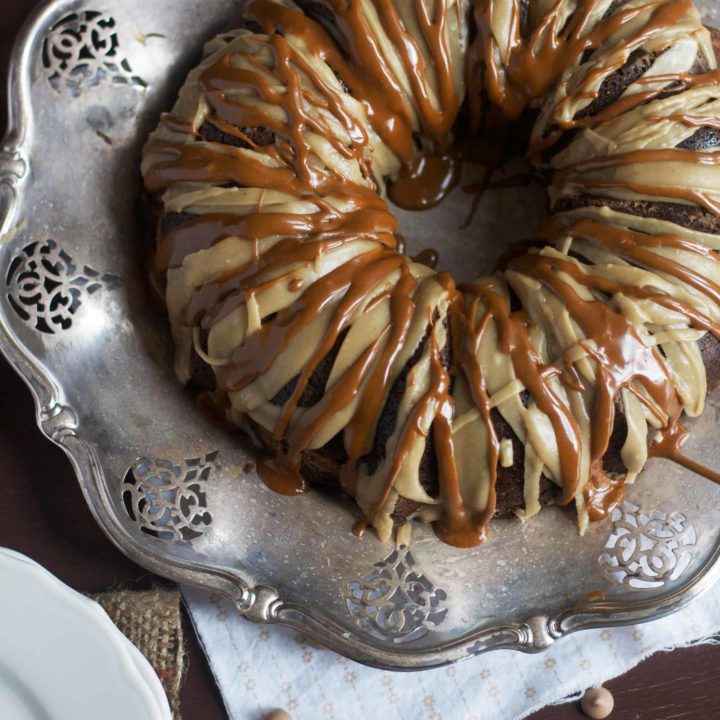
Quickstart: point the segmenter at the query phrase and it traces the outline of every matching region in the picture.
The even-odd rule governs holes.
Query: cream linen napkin
[[[231,720],[261,720],[267,712],[279,707],[288,710],[295,720],[345,720],[350,717],[419,720],[517,720],[546,705],[556,703],[626,672],[654,652],[705,642],[720,642],[712,637],[720,632],[720,582],[716,586],[677,614],[649,623],[630,627],[580,632],[560,640],[538,656],[505,650],[495,651],[440,669],[410,673],[395,673],[368,668],[314,645],[297,633],[282,627],[256,625],[241,618],[229,602],[205,591],[187,587],[182,592],[223,696]]]

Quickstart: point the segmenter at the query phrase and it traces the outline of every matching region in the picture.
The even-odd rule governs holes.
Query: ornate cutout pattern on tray
[[[612,514],[613,528],[605,546],[608,551],[600,556],[599,561],[607,573],[619,583],[635,589],[657,588],[680,577],[690,564],[697,541],[697,533],[694,526],[688,522],[686,516],[679,512],[666,513],[657,511],[646,513],[638,506],[626,501],[621,507],[615,509]]]
[[[49,84],[59,93],[66,91],[76,97],[107,79],[115,84],[132,85],[142,88],[146,87],[145,81],[134,73],[128,60],[120,53],[116,22],[112,16],[95,11],[87,10],[66,15],[52,27],[43,44],[42,63],[46,71]]]
[[[213,519],[207,503],[207,486],[213,475],[218,451],[200,457],[185,459],[179,465],[167,459],[150,460],[144,457],[137,460],[125,476],[122,491],[124,505],[128,515],[144,533],[163,540],[191,541],[203,535]]]
[[[348,610],[356,625],[371,636],[399,644],[416,640],[426,635],[431,628],[439,626],[447,615],[446,592],[435,585],[415,568],[416,561],[408,546],[400,546],[383,560],[375,564],[373,571],[360,579],[349,582],[345,590],[345,599]]]
[[[50,335],[71,328],[73,319],[86,297],[94,294],[104,288],[113,289],[119,285],[120,279],[109,273],[102,274],[88,266],[78,269],[71,255],[61,248],[55,240],[49,239],[44,242],[32,242],[11,260],[6,279],[8,301],[20,318],[40,332]]]

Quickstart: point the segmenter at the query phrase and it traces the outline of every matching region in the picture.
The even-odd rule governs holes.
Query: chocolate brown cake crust
[[[696,205],[686,205],[661,201],[629,201],[585,195],[561,199],[553,208],[553,212],[563,212],[588,207],[607,207],[613,211],[639,217],[667,221],[694,231],[710,234],[720,234],[720,218],[704,208]]]
[[[275,136],[273,132],[266,128],[254,127],[244,127],[240,129],[240,132],[247,140],[240,136],[228,133],[209,122],[205,122],[198,131],[199,136],[203,141],[212,142],[243,148],[250,149],[254,146],[261,147],[265,147],[271,145],[275,142]]]
[[[693,151],[706,150],[712,150],[720,148],[720,129],[709,127],[701,127],[689,138],[676,147]]]
[[[576,114],[574,119],[577,120],[596,115],[617,101],[629,86],[636,81],[646,72],[650,69],[660,53],[649,53],[643,50],[636,50],[630,56],[625,64],[602,83],[595,100]]]

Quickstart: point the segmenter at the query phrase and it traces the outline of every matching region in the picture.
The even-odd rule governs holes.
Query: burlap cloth
[[[103,607],[115,624],[132,643],[143,653],[155,670],[165,690],[175,720],[180,720],[180,689],[185,666],[185,652],[180,609],[180,592],[174,589],[157,588],[149,591],[136,591],[120,590],[97,594],[90,596]]]

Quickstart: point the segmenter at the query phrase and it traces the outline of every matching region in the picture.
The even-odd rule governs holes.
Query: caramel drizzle
[[[574,288],[561,278],[561,271],[589,288],[600,285],[609,295],[626,288],[619,284],[600,280],[584,274],[575,263],[537,255],[526,255],[511,263],[513,267],[547,285],[561,298],[571,317],[583,330],[587,339],[581,345],[596,362],[595,393],[595,405],[591,420],[590,473],[585,492],[591,519],[602,519],[623,497],[623,483],[607,476],[603,468],[603,459],[608,449],[614,423],[615,411],[614,400],[621,389],[639,385],[665,417],[674,418],[680,415],[680,405],[672,380],[664,363],[655,348],[646,346],[631,323],[623,314],[614,311],[604,302],[583,300]],[[642,294],[642,290],[635,288],[635,293]],[[652,297],[651,292],[645,292],[646,297]]]
[[[425,210],[435,207],[441,203],[444,199],[459,183],[462,165],[461,159],[455,153],[440,153],[435,155],[423,156],[406,164],[402,167],[396,180],[390,185],[388,194],[391,200],[397,205],[405,209],[414,210]]]
[[[391,332],[386,344],[372,371],[368,374],[363,395],[355,413],[345,430],[345,446],[350,460],[358,460],[363,456],[370,452],[375,428],[385,402],[392,380],[392,370],[396,365],[396,360],[404,346],[417,307],[411,298],[417,286],[417,281],[408,271],[407,266],[403,266],[400,279],[391,291],[390,298]]]
[[[452,336],[458,338],[456,343],[457,361],[456,372],[462,373],[467,381],[473,402],[478,410],[485,429],[488,442],[488,496],[485,510],[475,518],[470,538],[486,539],[486,529],[495,512],[497,498],[496,487],[500,444],[491,415],[491,399],[488,392],[486,377],[477,358],[482,340],[492,319],[491,312],[485,311],[478,322],[478,316],[480,312],[480,296],[473,297],[470,290],[471,297],[466,312],[456,312],[451,316],[457,321]],[[441,526],[443,539],[447,542],[457,541],[457,524],[445,521]],[[465,510],[461,527],[466,530],[468,514]]]
[[[563,223],[555,223],[557,232],[569,238],[576,238],[600,244],[638,265],[672,277],[700,292],[716,304],[720,306],[720,286],[689,268],[659,254],[651,249],[674,248],[698,255],[714,262],[720,262],[717,254],[707,247],[678,236],[668,235],[648,235],[588,220],[582,220],[559,230]],[[650,354],[655,352],[647,347],[644,351],[637,344],[625,363],[609,355],[607,351],[627,346],[626,339],[619,343],[616,336],[600,353],[597,349],[590,353],[598,361],[611,359],[605,370],[628,370],[640,360],[640,370],[621,378],[616,375],[615,381],[606,385],[605,397],[614,396],[622,386],[631,389],[630,382],[639,382],[655,403],[654,412],[661,409],[660,419],[666,421],[666,430],[660,433],[660,440],[651,447],[650,456],[670,459],[716,482],[718,474],[683,456],[680,450],[688,435],[680,421],[680,405],[670,392],[672,383],[662,362],[655,363]],[[549,267],[555,265],[555,271],[562,271],[591,290],[598,290],[611,296],[619,294],[653,301],[685,316],[692,327],[709,332],[720,340],[720,325],[688,305],[648,289],[630,286],[584,275],[575,263],[546,258],[540,265],[542,272],[535,272],[535,276],[550,284],[557,293],[560,289],[557,280],[550,280]],[[612,415],[607,415],[604,422],[597,414],[592,427],[604,429],[602,443],[612,430]],[[583,325],[582,317],[578,317],[576,308],[567,295],[561,295],[568,305],[572,317]],[[587,498],[593,511],[591,517],[597,519],[597,505],[591,491]],[[594,463],[606,452],[598,440]],[[612,410],[613,404],[606,401],[606,409]],[[597,329],[600,333],[605,320]],[[584,316],[592,320],[592,314]]]
[[[588,190],[607,190],[618,189],[629,190],[641,196],[667,198],[671,198],[698,205],[705,208],[715,215],[720,216],[720,200],[710,193],[686,186],[656,185],[643,184],[623,179],[614,180],[609,177],[592,177],[593,173],[599,175],[604,171],[631,165],[636,166],[654,163],[677,163],[710,167],[720,166],[720,155],[708,152],[693,152],[682,149],[665,149],[663,150],[639,150],[593,159],[579,163],[557,172],[554,181],[557,186],[570,186]]]
[[[456,91],[453,79],[447,37],[447,0],[435,0],[435,17],[431,19],[429,10],[424,0],[415,0],[414,7],[423,37],[429,49],[438,89],[438,108],[434,107],[427,88],[427,64],[424,56],[416,41],[405,29],[398,12],[391,0],[374,0],[383,26],[396,48],[400,51],[403,63],[410,79],[413,93],[413,100],[419,105],[424,132],[438,143],[444,143],[457,115],[461,100]]]
[[[544,363],[533,346],[529,337],[527,318],[523,312],[511,313],[508,301],[488,285],[471,284],[460,286],[465,293],[483,302],[488,314],[487,322],[492,321],[496,324],[499,337],[497,346],[501,352],[510,356],[513,368],[517,377],[533,398],[539,408],[549,419],[554,430],[559,449],[563,491],[561,503],[566,504],[572,501],[580,484],[582,443],[578,426],[570,411],[550,385],[549,380],[558,374],[557,369]],[[495,450],[491,444],[491,458]],[[477,408],[483,411],[482,403]]]
[[[649,235],[618,227],[589,220],[581,220],[564,227],[562,222],[547,226],[545,236],[549,241],[556,240],[561,233],[568,238],[585,240],[592,243],[597,243],[638,265],[672,277],[700,292],[720,306],[720,286],[705,276],[654,251],[664,248],[671,248],[694,254],[716,263],[720,263],[720,258],[708,247],[675,235]],[[685,311],[692,311],[689,307]]]
[[[441,405],[449,400],[449,376],[439,360],[439,352],[432,332],[430,338],[432,352],[431,373],[428,384],[428,389],[422,398],[413,409],[403,427],[392,459],[383,489],[367,516],[368,523],[372,525],[376,516],[388,502],[396,480],[409,450],[418,438],[426,438],[427,434],[422,425],[422,420],[429,408],[434,408],[435,416],[437,420],[437,410]]]
[[[559,111],[564,103],[571,103],[576,99],[574,95],[569,95],[558,103],[553,119],[558,128],[548,131],[546,135],[532,143],[528,151],[528,157],[534,158],[553,147],[568,130],[596,128],[646,104],[671,88],[675,92],[682,91],[702,85],[715,85],[720,79],[720,74],[715,71],[694,75],[687,73],[668,74],[637,78],[636,85],[652,84],[654,89],[631,93],[626,92],[607,107],[597,113],[573,118],[569,120],[561,119]],[[710,116],[702,117],[694,117],[682,115],[664,117],[648,115],[647,120],[654,122],[666,120],[682,122],[690,126],[717,126],[717,119]],[[596,96],[592,93],[581,93],[581,97],[591,100]]]
[[[145,184],[148,191],[154,193],[161,193],[172,185],[182,183],[209,183],[216,184],[231,183],[239,187],[259,187],[272,188],[296,197],[300,197],[300,186],[293,171],[285,167],[268,167],[259,160],[236,148],[225,146],[220,147],[204,144],[172,144],[156,142],[146,146],[146,152],[158,152],[168,158],[155,164],[145,175]]]
[[[407,31],[400,15],[392,0],[372,0],[383,28],[399,54],[411,86],[411,100],[418,108],[423,132],[431,141],[436,154],[419,157],[408,143],[412,141],[412,118],[404,94],[391,67],[386,60],[363,13],[361,0],[328,0],[347,43],[353,64],[386,91],[383,102],[393,109],[391,113],[379,111],[384,105],[377,102],[376,91],[368,94],[367,87],[359,88],[358,78],[349,76],[348,83],[356,97],[365,98],[370,120],[378,133],[404,162],[401,173],[390,189],[390,198],[401,207],[414,210],[432,208],[441,202],[459,180],[460,162],[456,155],[445,152],[448,146],[448,136],[460,108],[461,98],[455,87],[448,45],[447,0],[435,0],[434,18],[424,0],[414,0],[413,6],[418,24],[429,53],[429,63],[414,37]],[[437,108],[433,102],[428,87],[428,69],[433,71],[437,92]],[[401,133],[388,133],[388,116],[393,116]]]
[[[682,453],[682,447],[689,437],[689,431],[679,420],[664,431],[659,433],[659,436],[649,450],[649,457],[668,459],[720,485],[720,473],[713,471],[699,463],[688,458]]]
[[[492,103],[511,118],[517,118],[533,99],[545,97],[556,84],[565,69],[578,65],[584,53],[598,49],[625,25],[639,17],[647,15],[647,22],[642,31],[626,43],[618,46],[629,54],[630,46],[639,47],[655,35],[678,22],[694,10],[691,0],[657,0],[635,8],[622,7],[606,19],[600,21],[588,32],[588,23],[595,3],[586,0],[571,16],[566,27],[561,27],[562,16],[559,11],[563,0],[556,0],[553,8],[542,17],[527,38],[521,37],[519,0],[513,0],[511,25],[509,29],[508,48],[503,58],[496,50],[493,26],[497,12],[497,0],[479,0],[475,7],[475,15],[478,31],[473,57],[483,59],[485,64],[484,78],[474,77],[472,91],[484,86]],[[593,97],[587,90],[579,88],[580,97]],[[605,68],[598,68],[592,72],[601,73]]]
[[[355,207],[340,213],[327,206],[317,213],[307,214],[275,213],[271,212],[253,213],[243,216],[220,213],[207,213],[177,227],[159,239],[154,271],[161,274],[172,268],[180,268],[186,256],[212,247],[219,242],[229,237],[239,237],[255,243],[267,237],[276,236],[302,240],[320,237],[327,241],[362,236],[369,237],[392,250],[396,246],[392,232],[396,226],[396,221],[382,201],[378,197],[373,204],[354,203]]]
[[[590,102],[598,95],[591,87],[603,76],[608,76],[622,67],[633,51],[642,47],[667,28],[677,23],[693,9],[692,1],[679,2],[664,0],[658,0],[641,32],[614,48],[620,57],[614,62],[589,70],[577,88],[568,88],[568,94],[557,103],[553,111],[553,117],[559,128],[550,132],[542,139],[531,146],[529,155],[534,156],[552,146],[567,130],[597,127],[625,114],[657,97],[670,86],[677,90],[695,85],[715,83],[714,73],[705,73],[695,76],[687,72],[657,76],[642,76],[635,81],[638,85],[653,84],[653,89],[632,93],[625,92],[607,107],[595,114],[574,117],[568,120],[562,118],[563,107],[582,100]],[[628,19],[635,18],[635,11],[621,9],[616,12],[617,20],[624,21],[623,14],[627,13]],[[653,5],[649,4],[640,9],[645,12]]]
[[[352,270],[352,279],[336,309],[327,332],[301,373],[294,392],[284,406],[273,433],[277,439],[282,438],[312,375],[320,361],[328,354],[337,340],[340,333],[348,324],[350,320],[361,308],[370,292],[407,261],[397,254],[389,254],[374,263],[368,262],[361,256],[361,273],[349,262],[342,266],[343,273],[346,268]],[[327,278],[327,285],[324,278],[319,280],[300,298],[299,302],[304,305],[303,299],[308,296],[307,305],[316,314],[336,289],[335,280],[332,273]],[[304,414],[303,418],[320,414],[320,425],[324,424],[334,411],[323,417],[322,412],[326,400],[332,396],[338,383],[313,410]],[[372,352],[361,365],[366,369],[375,352]],[[312,439],[314,435],[306,433],[307,439]],[[317,296],[317,307],[312,306]],[[302,449],[307,445],[297,445]]]
[[[293,152],[271,146],[266,152],[294,166],[294,175],[303,189],[319,192],[331,192],[325,171],[311,162],[313,151],[308,138],[308,132],[313,132],[324,137],[342,156],[362,162],[362,151],[368,140],[364,130],[345,111],[336,91],[327,86],[309,66],[300,53],[293,50],[282,35],[272,35],[271,45],[276,57],[275,72],[285,86],[285,93],[277,91],[262,74],[232,67],[230,63],[232,57],[229,53],[222,56],[214,66],[206,70],[201,79],[201,85],[216,114],[224,121],[238,127],[255,126],[266,127],[289,142]],[[331,111],[334,117],[342,122],[351,139],[352,145],[348,146],[332,133],[330,128],[306,110],[305,104],[311,96],[302,88],[301,73],[312,79],[325,108]],[[285,122],[262,110],[260,106],[231,99],[226,91],[230,87],[242,88],[251,85],[265,103],[284,109]],[[309,104],[319,105],[317,100]]]
[[[714,116],[702,115],[696,116],[684,114],[669,115],[665,118],[653,117],[648,118],[654,121],[662,120],[682,123],[684,125],[695,128],[708,127],[720,130],[720,117]]]
[[[364,294],[403,262],[403,257],[378,249],[357,256],[316,281],[292,304],[278,313],[276,318],[251,335],[233,353],[229,363],[217,370],[218,383],[223,388],[236,391],[241,390],[270,369],[277,358],[288,346],[296,334],[317,317],[324,308],[334,302],[340,303],[329,333],[333,336],[327,350],[329,350],[347,318],[345,312],[353,308],[364,298]],[[300,396],[304,390],[311,370],[298,384]],[[345,293],[350,296],[346,299],[342,298]]]

